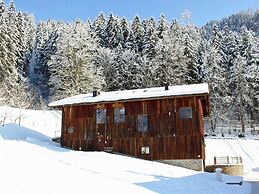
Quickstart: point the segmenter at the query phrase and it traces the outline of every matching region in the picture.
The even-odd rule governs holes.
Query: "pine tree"
[[[161,14],[158,22],[157,33],[158,37],[161,39],[163,38],[165,34],[167,34],[169,29],[168,24],[165,18],[164,14]]]
[[[121,35],[120,26],[118,17],[114,17],[111,13],[108,18],[107,24],[105,30],[105,47],[113,49],[117,47],[120,44],[122,36],[121,38]]]
[[[123,52],[121,48],[118,48],[113,51],[112,51],[109,49],[101,49],[101,57],[98,57],[100,62],[101,60],[103,64],[103,71],[105,79],[106,90],[108,91],[123,90],[124,79],[123,77],[124,73],[124,69],[125,65],[121,56],[121,53],[119,55],[118,52]]]
[[[122,75],[124,79],[123,88],[124,89],[134,89],[143,88],[144,84],[144,67],[143,63],[142,58],[135,53],[130,51],[131,50],[125,50],[120,56],[120,60],[121,60],[124,71]]]
[[[48,63],[51,58],[51,56],[55,54],[57,51],[57,46],[56,46],[58,38],[60,37],[60,33],[62,30],[62,26],[60,25],[56,22],[49,20],[46,22],[40,22],[37,27],[35,44],[32,55],[34,55],[33,56],[30,63],[33,65],[32,81],[34,84],[39,90],[41,94],[42,98],[48,101],[49,95],[49,89],[48,85],[49,79],[50,74],[49,73]]]
[[[13,82],[9,84],[13,85],[11,86],[15,86],[18,80],[18,77],[16,69],[17,59],[16,35],[14,34],[13,34],[15,29],[16,29],[13,23],[13,19],[9,14],[5,13],[4,14],[0,16],[0,43],[1,41],[0,48],[0,67],[1,73],[0,71],[1,77],[1,82]],[[9,96],[10,100],[11,96]]]
[[[171,85],[178,84],[185,84],[186,75],[187,71],[187,67],[183,60],[183,48],[181,44],[180,45],[179,33],[181,33],[181,29],[179,28],[173,33],[164,34],[164,35],[163,39],[160,39],[156,47],[156,56],[152,61],[154,72],[153,76],[155,86],[163,86],[167,84]]]
[[[221,33],[216,25],[214,25],[212,33],[212,35],[210,43],[210,47],[206,58],[207,70],[207,81],[209,84],[210,93],[211,111],[211,127],[213,131],[216,129],[218,123],[224,119],[226,115],[229,106],[230,100],[227,94],[229,93],[226,86],[229,83],[226,83],[226,71],[223,66],[223,62],[224,54],[222,48],[222,37]]]
[[[145,33],[143,45],[143,55],[147,57],[148,60],[152,60],[155,57],[156,53],[155,48],[157,44],[158,40],[158,37],[156,29],[155,22],[154,18],[150,18],[148,22],[147,29]]]
[[[236,88],[230,81],[232,74],[233,67],[239,53],[239,40],[238,42],[239,37],[234,33],[229,30],[228,26],[226,26],[223,31],[222,33],[223,37],[223,49],[224,57],[222,63],[223,66],[227,73],[226,76],[227,87],[229,88],[228,93],[229,91],[230,98],[232,98],[232,94],[233,92]]]
[[[4,3],[3,0],[0,0],[0,16],[1,16],[6,12],[6,8]]]
[[[128,43],[130,32],[130,28],[126,19],[127,18],[122,18],[120,22],[121,39],[121,43],[120,41],[121,46],[125,49],[126,48],[128,48]]]
[[[62,35],[67,35],[59,38],[57,44],[57,52],[53,55],[48,63],[50,76],[48,85],[50,89],[50,99],[54,100],[72,95],[83,93],[87,93],[91,91],[95,88],[100,88],[102,83],[100,79],[94,70],[94,59],[96,51],[97,46],[97,42],[92,38],[91,33],[90,24],[88,23],[84,24],[81,20],[77,20],[75,24],[69,25],[67,31]]]
[[[201,68],[199,63],[198,62],[198,47],[200,40],[199,36],[194,27],[189,25],[184,28],[183,43],[183,58],[184,62],[187,66],[187,71],[188,71],[186,79],[186,81],[188,84],[199,83],[200,81],[200,70]]]
[[[241,56],[245,59],[246,63],[246,73],[249,91],[251,100],[250,103],[247,103],[248,107],[248,111],[250,116],[251,121],[255,119],[259,112],[258,108],[259,106],[259,65],[258,42],[258,38],[256,38],[253,32],[249,31],[245,28],[242,28],[241,38],[240,51]]]
[[[245,131],[245,123],[247,112],[247,110],[248,106],[252,104],[252,100],[250,94],[249,84],[247,74],[247,68],[246,63],[243,57],[242,57],[238,54],[236,59],[234,60],[234,64],[231,68],[231,78],[230,80],[232,85],[234,86],[235,90],[233,90],[232,99],[233,99],[231,104],[233,112],[232,119],[235,114],[235,111],[237,111],[237,118],[240,122],[243,134]]]
[[[104,48],[102,47],[97,49],[97,53],[95,58],[94,61],[95,66],[99,69],[101,75],[103,75],[104,83],[102,88],[104,89],[102,90],[108,91],[112,90],[113,86],[112,80],[115,78],[114,73],[115,71],[112,66],[114,63],[114,62],[116,55],[114,51],[108,48]]]
[[[131,27],[131,31],[129,39],[129,48],[137,53],[141,53],[143,49],[144,30],[144,28],[140,19],[139,16],[135,16],[132,23]]]
[[[104,14],[101,12],[93,23],[93,30],[95,34],[95,37],[94,37],[100,45],[101,46],[105,46],[105,32],[106,22]]]
[[[205,40],[201,37],[200,37],[201,39],[197,46],[198,48],[197,52],[198,56],[198,73],[199,71],[198,75],[199,75],[198,79],[198,83],[202,83],[207,81],[205,81],[206,79],[206,61],[205,63],[206,56],[206,52],[208,45],[206,40]]]

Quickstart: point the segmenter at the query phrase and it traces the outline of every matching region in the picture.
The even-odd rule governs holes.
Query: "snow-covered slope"
[[[14,123],[8,123],[6,118],[5,126],[0,127],[0,154],[1,158],[0,165],[0,193],[8,193],[12,194],[19,193],[38,193],[42,194],[51,193],[77,193],[81,192],[94,193],[166,193],[180,193],[208,194],[213,193],[230,194],[249,193],[249,184],[244,184],[241,186],[224,184],[224,182],[234,179],[239,179],[235,177],[224,176],[223,183],[216,181],[215,174],[211,174],[193,171],[160,163],[100,152],[83,152],[73,151],[61,148],[58,144],[51,142],[49,136],[53,136],[55,130],[59,130],[59,113],[43,111],[27,111],[22,111],[24,118],[21,123],[24,126],[19,126]],[[249,140],[243,144],[243,140],[233,140],[233,144],[226,140],[216,140],[206,139],[206,147],[207,161],[210,162],[215,155],[240,155],[244,158],[244,162],[249,164],[249,169],[259,167],[258,160],[259,156],[258,151],[258,141],[254,140]],[[10,113],[10,121],[14,122],[11,118],[15,118],[15,115],[19,110],[4,107],[5,111]]]
[[[257,167],[259,167],[259,140],[243,139],[206,139],[206,163],[209,164],[213,164],[213,160],[214,156],[241,156],[243,160],[244,166],[244,171],[245,175],[249,173],[253,169]]]
[[[1,161],[0,170],[1,174],[0,179],[0,192],[13,194],[20,193],[24,193],[28,194],[35,193],[41,194],[52,193],[118,193],[171,193],[186,194],[191,192],[196,194],[212,194],[216,193],[229,194],[234,193],[236,194],[243,193],[249,189],[249,185],[245,184],[241,186],[228,185],[215,179],[215,174],[198,172],[155,162],[143,160],[101,152],[80,152],[64,149],[46,139],[46,135],[41,135],[23,127],[13,124],[0,128],[2,138],[0,141],[0,149]],[[5,133],[11,129],[10,136],[3,135],[2,130]],[[224,175],[224,181],[228,181],[229,177]],[[15,141],[14,137],[18,138]],[[14,131],[17,131],[16,135]]]
[[[52,111],[42,110],[40,111],[20,109],[0,106],[0,124],[7,123],[19,123],[19,117],[21,118],[20,121],[21,126],[23,126],[32,129],[45,135],[51,137],[55,137],[55,132],[59,131],[60,134],[61,124],[61,112],[59,111]]]

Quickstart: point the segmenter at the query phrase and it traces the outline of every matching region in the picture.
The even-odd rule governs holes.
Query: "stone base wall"
[[[244,169],[243,165],[241,164],[239,165],[210,165],[206,166],[206,167],[205,171],[210,172],[215,172],[216,167],[217,168],[221,168],[222,169],[222,173],[230,175],[241,176],[243,175]]]
[[[157,161],[160,162],[168,164],[175,166],[177,166],[187,168],[193,170],[200,171],[204,171],[204,164],[202,159],[185,159],[183,160],[161,160]]]

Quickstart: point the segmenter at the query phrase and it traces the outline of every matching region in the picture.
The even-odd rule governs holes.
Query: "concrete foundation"
[[[203,161],[202,159],[186,159],[182,160],[161,160],[157,161],[160,162],[168,164],[175,166],[177,166],[187,168],[193,170],[200,171],[204,171],[204,167],[202,166],[204,166]]]

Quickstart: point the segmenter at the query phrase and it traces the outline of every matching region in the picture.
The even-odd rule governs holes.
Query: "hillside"
[[[5,128],[5,130],[2,129],[1,133],[2,137],[13,140],[22,137],[22,139],[31,138],[31,135],[35,136],[38,133],[45,137],[44,139],[50,140],[51,138],[56,137],[60,135],[61,125],[61,112],[57,111],[40,111],[20,109],[8,107],[0,107],[0,124],[9,124]],[[211,136],[207,137],[205,141],[206,147],[206,164],[213,164],[213,156],[240,156],[244,159],[245,174],[248,174],[254,168],[259,167],[259,135],[251,135],[246,138],[238,138],[236,134],[228,135],[224,139],[219,133],[218,137]],[[19,128],[19,132],[15,131],[15,123],[18,124],[19,122],[19,118],[21,118],[20,123],[22,127]],[[24,132],[26,133],[29,131],[30,136],[24,136]]]
[[[0,179],[1,184],[0,189],[0,193],[25,193],[29,194],[36,193],[42,194],[51,193],[78,193],[83,191],[93,193],[160,193],[167,194],[171,193],[186,194],[191,192],[195,194],[213,194],[217,193],[226,194],[234,194],[249,193],[249,186],[246,182],[241,186],[224,184],[227,182],[240,181],[240,177],[223,176],[223,182],[220,182],[215,179],[215,174],[204,173],[164,164],[156,162],[142,160],[129,157],[101,152],[81,152],[64,149],[49,140],[45,135],[33,130],[13,124],[7,124],[3,127],[0,127],[0,149],[1,161],[0,170],[1,174]]]
[[[249,30],[253,31],[256,35],[257,36],[259,36],[259,27],[258,29],[259,23],[259,10],[254,10],[256,11],[250,10],[246,10],[248,11],[243,11],[224,18],[218,21],[211,21],[206,24],[206,25],[202,27],[206,29],[212,28],[213,24],[213,23],[217,23],[220,29],[222,30],[227,27],[232,31],[237,32],[241,32],[242,27],[246,27]]]
[[[41,149],[46,150],[47,147],[49,151],[68,152],[73,153],[70,151],[61,149],[58,145],[51,143],[50,139],[60,134],[61,120],[61,113],[56,111],[42,111],[26,110],[7,107],[0,107],[0,123],[6,125],[0,129],[0,139],[7,139],[2,142],[3,146],[0,147],[5,147],[10,144],[17,148],[21,144],[22,146],[27,145],[27,146],[32,144],[41,145]],[[259,166],[259,143],[258,136],[251,136],[247,139],[241,138],[241,139],[228,136],[228,138],[219,139],[206,138],[206,164],[213,164],[213,156],[240,156],[243,158],[245,171],[245,175],[249,175],[255,169]],[[21,118],[20,120],[21,128],[17,125],[19,122],[19,118]],[[86,153],[76,152],[82,154],[90,154]],[[1,150],[4,151],[5,149]]]
[[[251,122],[254,125],[259,123],[258,74],[258,36],[254,33],[258,28],[258,11],[250,11],[234,15],[224,19],[220,22],[212,22],[203,28],[193,25],[189,22],[183,22],[175,20],[170,21],[162,13],[159,18],[150,17],[145,19],[138,15],[131,18],[125,18],[119,15],[99,13],[93,21],[79,19],[69,22],[50,20],[35,23],[33,14],[24,13],[16,10],[13,0],[10,4],[11,9],[5,9],[9,6],[2,2],[0,12],[0,27],[1,31],[0,38],[1,42],[0,47],[1,54],[0,69],[0,105],[39,109],[56,100],[75,95],[88,93],[94,90],[105,91],[112,91],[158,87],[199,83],[209,83],[211,111],[211,121],[215,127],[220,122],[226,123],[229,121],[248,126]],[[249,119],[249,124],[245,121]]]

